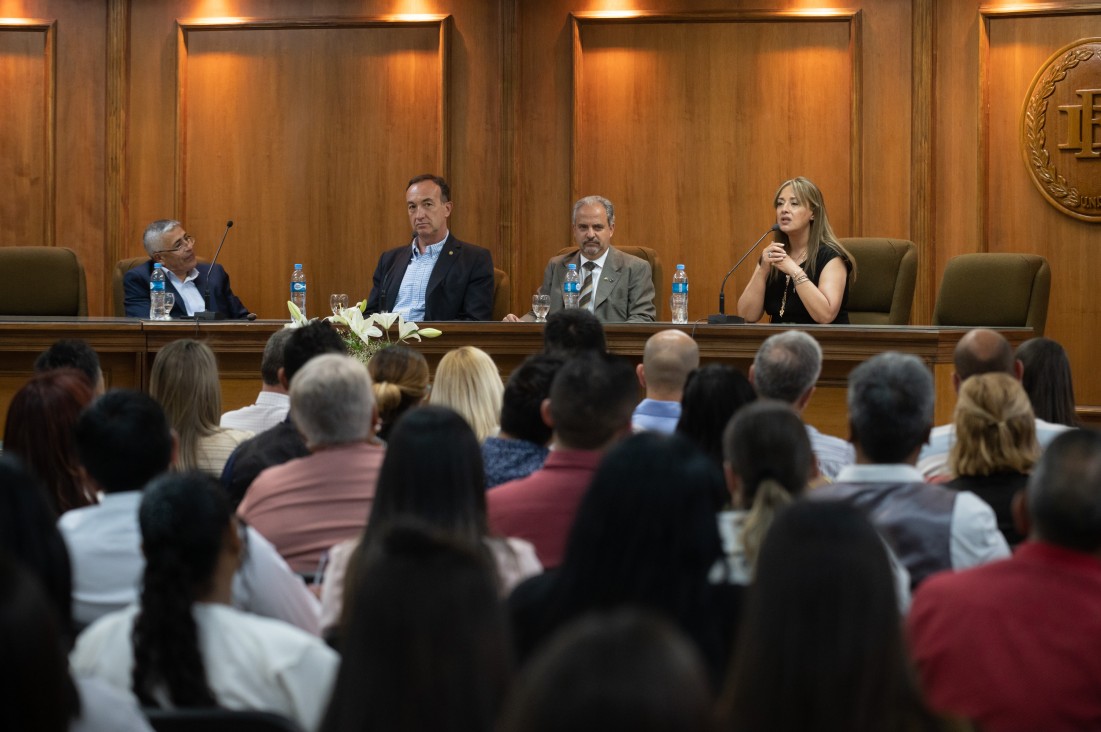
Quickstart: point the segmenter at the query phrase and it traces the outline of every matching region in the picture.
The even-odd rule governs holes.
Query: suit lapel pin
[[[448,255],[449,253],[449,257],[450,256],[454,254],[454,250],[449,250]]]

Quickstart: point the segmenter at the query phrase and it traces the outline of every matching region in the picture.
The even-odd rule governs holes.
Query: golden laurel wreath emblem
[[[1060,172],[1047,147],[1049,103],[1059,84],[1065,80],[1069,72],[1085,62],[1096,57],[1101,62],[1101,48],[1083,48],[1083,46],[1101,44],[1100,38],[1078,40],[1059,50],[1048,59],[1033,81],[1027,96],[1022,121],[1022,132],[1026,162],[1033,182],[1049,202],[1068,215],[1087,221],[1101,221],[1101,206],[1092,205],[1098,203],[1098,195],[1085,195]],[[1101,86],[1100,74],[1095,86]],[[1101,166],[1101,159],[1096,163]]]

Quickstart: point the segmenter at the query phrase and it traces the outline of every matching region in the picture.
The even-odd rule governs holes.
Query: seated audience
[[[948,468],[955,478],[945,484],[950,488],[972,492],[992,507],[997,518],[999,529],[1012,548],[1025,539],[1015,528],[1011,506],[1014,496],[1025,487],[1030,472],[1040,453],[1035,434],[1035,421],[1029,400],[1020,382],[1007,374],[989,373],[970,377],[960,387],[954,417],[956,439],[949,454]]]
[[[901,629],[901,621],[887,553],[875,530],[859,512],[844,504],[799,501],[778,517],[764,539],[759,558],[756,578],[747,600],[738,639],[737,651],[720,705],[722,728],[737,731],[812,732],[816,730],[945,730],[953,728],[929,711],[914,683]]]
[[[803,331],[791,330],[769,337],[759,348],[749,372],[749,379],[760,398],[778,400],[789,404],[802,416],[815,390],[822,366],[822,353],[820,345],[813,337]],[[848,441],[822,433],[810,424],[805,424],[816,459],[819,474],[829,480],[834,480],[842,468],[853,463],[855,457],[853,447]]]
[[[100,618],[80,635],[70,659],[75,671],[99,677],[121,690],[132,690],[143,705],[162,708],[219,707],[266,711],[287,716],[308,731],[317,729],[337,671],[339,657],[319,639],[285,623],[240,612],[230,607],[232,580],[245,548],[228,502],[215,481],[204,474],[193,472],[161,476],[146,488],[139,514],[145,563],[140,603]]]
[[[221,411],[221,388],[216,360],[212,350],[204,343],[186,338],[169,343],[157,353],[151,369],[149,393],[160,403],[166,413],[179,441],[176,468],[181,471],[199,470],[217,477],[222,471],[228,457],[241,442],[252,436],[251,432],[223,428],[218,425]]]
[[[479,443],[498,432],[504,386],[496,365],[487,353],[473,346],[464,346],[444,354],[437,366],[429,403],[438,406],[449,407],[464,417],[474,430]]]
[[[957,344],[954,353],[955,372],[953,376],[953,384],[957,392],[964,381],[974,375],[993,372],[1006,373],[1021,381],[1023,374],[1023,363],[1015,358],[1011,345],[1000,333],[987,329],[975,329],[964,335]],[[922,448],[917,467],[928,478],[951,478],[947,465],[948,455],[955,439],[954,424],[950,423],[933,429],[926,445]],[[1064,424],[1054,424],[1038,417],[1035,423],[1037,440],[1042,451],[1056,435],[1069,428]]]
[[[597,732],[609,730],[629,730],[641,732],[707,732],[712,729],[711,692],[699,653],[682,633],[664,619],[632,610],[584,616],[557,634],[522,672],[503,712],[500,728],[504,732]]]
[[[492,561],[503,594],[507,594],[518,581],[543,571],[531,544],[522,540],[489,536],[486,522],[485,491],[480,455],[473,431],[461,416],[447,408],[427,406],[410,412],[399,421],[387,446],[369,522],[362,536],[339,544],[331,550],[322,592],[326,628],[331,627],[341,615],[344,598],[354,595],[354,590],[345,591],[347,580],[356,574],[347,567],[360,566],[390,525],[403,520],[414,520],[469,547]]]
[[[552,449],[543,466],[526,477],[507,482],[487,493],[489,528],[497,535],[522,538],[533,543],[543,567],[554,567],[561,563],[567,537],[579,504],[605,452],[630,432],[630,415],[638,395],[630,363],[616,357],[589,354],[571,359],[558,372],[553,380],[549,398],[542,405],[543,418],[552,428]]]
[[[88,379],[96,396],[102,395],[105,391],[105,381],[97,352],[83,339],[63,339],[56,342],[36,358],[34,365],[35,372],[40,373],[65,368],[74,368],[83,373]]]
[[[221,480],[234,507],[238,505],[256,476],[265,469],[310,454],[288,411],[286,420],[244,442],[232,453],[223,470]],[[289,389],[290,382],[300,369],[313,357],[325,353],[346,354],[346,347],[338,332],[327,321],[315,321],[298,328],[287,328],[291,333],[284,348],[283,367],[279,372],[279,381],[284,389]]]
[[[886,540],[890,548],[908,570],[914,587],[936,572],[973,566],[1009,556],[1008,545],[999,530],[993,509],[974,494],[927,483],[914,465],[932,426],[934,399],[932,375],[918,357],[889,351],[873,357],[856,367],[849,375],[848,400],[851,440],[856,450],[856,463],[841,470],[836,483],[820,487],[809,493],[809,498],[846,501],[866,514]]]
[[[370,377],[363,365],[348,355],[326,354],[311,359],[295,376],[290,389],[292,419],[303,436],[311,454],[265,470],[256,478],[237,510],[239,515],[268,539],[296,572],[307,575],[319,572],[319,562],[330,547],[358,535],[366,525],[374,499],[376,483],[386,449],[373,433],[377,419]]]
[[[1065,350],[1058,342],[1042,337],[1028,339],[1017,348],[1016,357],[1023,367],[1022,384],[1030,399],[1036,418],[1048,423],[1073,427],[1079,427],[1070,364]]]
[[[723,364],[708,364],[690,373],[687,379],[682,399],[682,411],[676,431],[694,442],[712,457],[717,466],[722,466],[723,460],[722,433],[732,417],[743,407],[757,398],[753,387],[743,374],[734,368]],[[725,492],[715,498],[720,506],[727,501]]]
[[[396,525],[378,537],[355,581],[354,609],[341,645],[343,660],[322,729],[326,732],[353,730],[403,730],[492,732],[513,672],[505,615],[497,594],[497,583],[483,556],[464,544],[430,534],[421,528]]]
[[[371,376],[381,426],[376,435],[386,442],[396,422],[406,411],[421,404],[429,395],[429,370],[426,359],[419,351],[400,345],[393,345],[374,354],[368,363],[368,371]]]
[[[66,368],[36,374],[14,394],[9,405],[5,423],[3,450],[18,457],[41,481],[52,510],[57,515],[78,507],[94,504],[97,498],[81,476],[72,438],[72,428],[82,410],[94,397],[92,386],[83,373],[74,369]]]
[[[1027,486],[1027,499],[1015,503],[1019,526],[1030,537],[1010,559],[963,572],[946,573],[931,579],[917,591],[908,621],[909,640],[932,708],[970,718],[986,732],[1101,729],[1101,666],[1096,649],[1101,642],[1101,474],[1101,437],[1097,432],[1073,430],[1055,438],[1034,469]]]
[[[740,589],[729,585],[714,585],[709,582],[710,571],[723,556],[712,497],[724,488],[721,470],[689,440],[676,436],[640,432],[608,451],[578,509],[562,563],[556,570],[522,582],[509,598],[517,651],[522,661],[564,625],[591,610],[609,610],[626,605],[652,610],[678,625],[696,644],[716,681],[722,678],[732,644]]]
[[[542,466],[549,452],[548,446],[552,433],[551,427],[542,419],[542,404],[549,396],[552,380],[564,362],[560,357],[541,354],[537,354],[527,358],[523,364],[511,374],[505,386],[501,410],[501,428],[497,436],[486,438],[481,445],[487,489],[529,475]]]
[[[279,372],[283,367],[284,349],[287,341],[292,333],[292,329],[284,328],[277,331],[270,336],[263,351],[260,370],[262,385],[255,402],[251,405],[227,412],[221,416],[220,427],[247,431],[257,434],[273,427],[285,420],[289,407],[289,399],[286,387],[279,381]]]
[[[645,344],[642,363],[635,368],[640,384],[645,390],[646,396],[635,409],[632,418],[632,426],[635,431],[654,431],[670,434],[675,431],[681,412],[681,401],[685,384],[689,374],[699,366],[699,348],[695,341],[687,334],[679,330],[671,329],[658,332],[649,338]]]
[[[93,403],[81,416],[74,429],[76,448],[89,483],[102,495],[101,503],[68,512],[57,522],[73,558],[73,602],[75,619],[83,626],[108,613],[125,607],[137,601],[144,564],[138,516],[144,485],[171,468],[176,444],[163,409],[150,397],[137,391],[114,390]],[[319,633],[319,603],[266,539],[249,526],[242,535],[248,548],[233,579],[233,601],[236,608],[287,621],[315,635]]]
[[[606,353],[607,349],[603,325],[591,311],[578,308],[562,310],[548,315],[544,329],[544,353],[568,358],[578,354],[595,352],[601,354]]]

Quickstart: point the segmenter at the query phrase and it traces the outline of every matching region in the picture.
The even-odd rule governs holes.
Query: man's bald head
[[[639,369],[639,376],[647,390],[647,397],[666,401],[679,401],[688,374],[699,366],[700,359],[698,346],[692,338],[680,330],[671,329],[658,332],[648,339],[644,349],[643,362]]]
[[[1005,373],[1019,379],[1021,374],[1011,345],[1000,333],[989,329],[974,329],[965,334],[957,344],[954,352],[955,380],[957,386],[971,376],[984,373]]]

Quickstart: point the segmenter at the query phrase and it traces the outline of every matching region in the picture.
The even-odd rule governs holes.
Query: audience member
[[[712,498],[724,486],[721,471],[694,444],[680,436],[640,432],[608,451],[579,507],[560,568],[520,583],[509,598],[517,649],[522,661],[559,629],[585,612],[631,605],[655,611],[678,625],[697,645],[717,682],[725,671],[737,617],[738,587],[710,584],[709,573],[723,555]]]
[[[307,574],[318,572],[319,562],[330,547],[359,534],[367,523],[385,450],[374,434],[377,418],[370,376],[361,363],[346,355],[326,354],[313,358],[295,376],[290,389],[292,419],[303,436],[311,454],[264,470],[255,480],[239,506],[238,514],[263,534],[298,573]]]
[[[256,477],[265,469],[310,454],[288,411],[286,419],[274,427],[242,443],[229,458],[222,473],[221,481],[229,496],[232,505],[237,506]],[[287,328],[292,332],[284,348],[283,368],[279,371],[279,380],[284,389],[289,389],[290,382],[300,369],[313,357],[326,353],[346,354],[346,347],[338,332],[327,321],[315,321],[299,328]]]
[[[527,358],[510,376],[505,386],[501,410],[501,428],[497,436],[486,438],[481,445],[487,489],[529,475],[542,466],[549,452],[548,447],[552,433],[551,427],[542,419],[542,404],[549,396],[552,380],[565,361],[560,357],[543,354],[537,354]]]
[[[1101,729],[1101,667],[1096,650],[1101,640],[1101,546],[1101,434],[1075,430],[1056,437],[1041,458],[1028,483],[1027,499],[1015,502],[1020,529],[1030,537],[1010,559],[979,568],[932,578],[917,592],[908,622],[909,639],[930,704],[936,709],[968,717],[988,732]]]
[[[1023,367],[1022,384],[1029,397],[1036,417],[1047,423],[1078,427],[1079,423],[1076,414],[1076,408],[1070,364],[1065,349],[1057,342],[1041,336],[1024,341],[1017,349],[1016,357]]]
[[[64,368],[36,374],[14,394],[9,405],[4,430],[4,451],[19,456],[26,466],[41,479],[46,496],[55,515],[60,515],[71,509],[96,503],[96,498],[81,476],[72,438],[72,428],[82,409],[92,401],[94,394],[91,386],[84,374],[74,369]]]
[[[964,335],[957,344],[954,353],[955,372],[953,376],[953,384],[957,392],[964,381],[973,375],[995,372],[1008,374],[1021,381],[1023,373],[1023,363],[1015,358],[1011,345],[1000,333],[987,329],[975,329]],[[951,478],[947,465],[948,456],[955,437],[954,424],[950,423],[933,429],[919,456],[917,467],[928,478]],[[1068,428],[1066,424],[1053,424],[1037,417],[1035,424],[1037,440],[1042,451],[1055,436]]]
[[[317,729],[337,671],[339,657],[319,639],[287,624],[237,611],[229,606],[232,580],[245,547],[227,500],[215,481],[201,472],[162,475],[146,488],[139,514],[145,563],[140,603],[102,617],[81,634],[70,659],[75,671],[96,675],[121,690],[131,689],[144,706],[179,708],[220,706],[231,709],[252,709],[285,715],[307,730]]]
[[[548,354],[568,358],[578,354],[595,352],[601,354],[606,353],[607,349],[603,325],[592,312],[585,309],[576,308],[563,310],[548,315],[544,329],[544,352]]]
[[[492,732],[513,672],[506,621],[492,573],[484,559],[467,545],[431,535],[422,529],[397,525],[379,537],[355,584],[355,607],[342,643],[343,662],[323,726],[324,732],[342,732],[346,730],[433,730],[439,732]]]
[[[769,337],[759,348],[749,372],[749,379],[761,399],[773,399],[790,404],[802,417],[815,390],[822,366],[822,353],[820,345],[813,337],[803,331],[791,330]],[[833,481],[842,468],[853,463],[855,458],[853,446],[845,440],[822,433],[810,424],[805,425],[817,463],[819,475]]]
[[[543,567],[555,567],[561,562],[566,540],[578,506],[605,452],[630,432],[630,416],[637,397],[636,383],[630,364],[621,358],[592,354],[573,358],[559,370],[552,383],[550,395],[541,408],[544,420],[553,428],[552,449],[542,468],[525,477],[505,483],[489,492],[487,497],[489,526],[498,535],[522,538],[533,543]]]
[[[182,471],[200,470],[216,477],[221,473],[228,457],[241,442],[252,436],[251,432],[223,428],[218,425],[221,411],[221,389],[217,365],[213,351],[205,343],[185,338],[170,343],[158,352],[152,364],[149,393],[161,404],[179,440],[176,468]]]
[[[57,522],[73,558],[73,599],[75,619],[83,626],[108,613],[125,607],[137,601],[144,567],[138,513],[145,485],[171,468],[176,444],[165,414],[154,399],[137,391],[114,390],[93,403],[81,416],[74,429],[75,446],[90,484],[103,495],[101,503],[68,512]],[[315,635],[319,633],[319,603],[266,539],[249,526],[242,533],[247,548],[233,582],[233,602],[238,608],[291,623]]]
[[[386,441],[397,420],[408,410],[421,404],[429,395],[429,369],[426,359],[419,351],[400,345],[393,345],[374,354],[368,363],[368,371],[371,377],[380,424],[377,434],[380,439]]]
[[[283,368],[284,351],[285,345],[292,333],[291,329],[283,328],[272,334],[267,341],[262,357],[260,370],[262,385],[255,402],[251,405],[223,414],[220,421],[220,427],[246,431],[258,434],[277,425],[285,419],[289,409],[289,398],[286,387],[279,381],[279,370]]]
[[[56,342],[38,356],[34,364],[35,373],[40,373],[63,368],[74,368],[83,373],[88,379],[96,396],[102,395],[105,391],[105,381],[97,352],[83,339],[63,339]]]
[[[859,512],[839,502],[799,502],[779,516],[763,541],[755,581],[749,593],[734,660],[719,709],[724,729],[787,732],[874,730],[944,730],[950,727],[929,712],[914,682],[903,639],[899,611],[887,555],[880,537]]]
[[[496,365],[490,356],[481,349],[471,346],[463,346],[445,354],[437,365],[434,382],[429,399],[430,404],[451,408],[464,417],[474,430],[479,442],[498,433],[504,385]]]
[[[913,587],[938,571],[970,567],[1007,556],[1010,550],[998,529],[994,511],[973,493],[948,489],[924,482],[915,464],[922,445],[927,439],[932,423],[934,398],[932,374],[916,356],[889,352],[872,357],[855,368],[849,375],[848,402],[851,439],[856,451],[856,464],[843,468],[835,484],[823,486],[809,493],[810,498],[848,501],[867,515],[910,574]]]
[[[734,368],[723,364],[708,364],[690,373],[686,381],[682,401],[682,410],[676,431],[690,439],[703,449],[720,467],[723,462],[722,434],[726,426],[737,411],[757,398],[753,387],[743,374]],[[725,491],[716,498],[720,506],[727,500]]]
[[[362,536],[339,544],[332,549],[322,592],[325,615],[323,625],[328,629],[340,616],[344,598],[354,596],[354,589],[346,589],[347,579],[357,575],[347,567],[361,566],[390,525],[403,520],[414,520],[485,555],[495,566],[502,594],[507,594],[518,581],[543,571],[531,544],[522,540],[489,536],[486,518],[485,491],[480,455],[473,431],[461,416],[447,408],[427,406],[410,412],[399,421],[388,444],[369,521]]]
[[[1035,434],[1035,420],[1028,397],[1020,382],[1007,374],[989,373],[973,376],[961,384],[955,410],[954,424],[956,439],[949,453],[948,468],[955,478],[945,484],[952,489],[971,491],[992,507],[997,518],[999,529],[1012,548],[1025,539],[1015,528],[1011,505],[1015,495],[1025,488],[1028,476],[1040,453]]]
[[[711,696],[707,677],[697,649],[673,626],[659,617],[631,610],[623,610],[586,616],[563,629],[537,654],[520,676],[503,713],[500,728],[503,732],[605,732],[609,730],[630,730],[634,732],[707,732],[712,729]]]
[[[644,347],[643,362],[635,368],[640,385],[645,389],[646,396],[635,409],[632,418],[632,426],[635,431],[654,431],[670,434],[675,431],[681,414],[681,400],[688,375],[699,366],[699,348],[695,341],[687,334],[679,330],[671,329],[657,332],[648,339]]]

